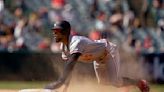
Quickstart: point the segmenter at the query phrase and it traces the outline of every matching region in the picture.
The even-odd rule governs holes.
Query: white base
[[[56,92],[48,89],[23,89],[18,91],[19,92]]]

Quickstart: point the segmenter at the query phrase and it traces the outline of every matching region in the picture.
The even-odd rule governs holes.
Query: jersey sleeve
[[[84,46],[86,45],[84,45],[82,40],[80,39],[77,39],[73,40],[70,44],[70,54],[77,53],[82,53],[84,50]]]

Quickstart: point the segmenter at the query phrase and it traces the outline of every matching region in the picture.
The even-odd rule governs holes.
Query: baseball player
[[[64,21],[56,22],[54,25],[52,29],[52,31],[54,38],[56,41],[57,42],[61,42],[62,58],[62,59],[66,61],[66,65],[65,65],[63,73],[61,77],[55,82],[49,84],[44,88],[49,89],[55,89],[61,87],[69,77],[75,65],[78,61],[86,62],[87,63],[91,63],[92,61],[94,68],[95,72],[98,83],[107,85],[108,84],[118,87],[130,86],[131,85],[137,86],[140,90],[142,92],[149,92],[149,88],[148,84],[146,80],[134,80],[127,77],[120,77],[119,74],[120,63],[118,49],[116,45],[110,42],[109,42],[105,39],[96,40],[94,41],[87,38],[83,36],[71,36],[70,33],[71,27],[69,22],[62,20]]]

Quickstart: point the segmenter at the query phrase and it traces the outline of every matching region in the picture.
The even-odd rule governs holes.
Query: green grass
[[[157,84],[159,85],[156,84],[152,84],[150,87],[150,92],[164,92],[164,84],[161,85]],[[131,92],[139,92],[139,91],[135,89]]]
[[[164,84],[162,85],[152,85],[151,87],[153,92],[164,92]]]
[[[38,81],[32,82],[18,81],[0,81],[0,89],[19,89],[32,88],[42,88],[49,82],[42,82]]]

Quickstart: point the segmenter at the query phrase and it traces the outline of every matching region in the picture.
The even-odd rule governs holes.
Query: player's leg
[[[94,68],[95,72],[98,82],[98,83],[103,84],[108,84],[113,85],[118,87],[121,86],[122,82],[121,78],[119,78],[119,63],[117,66],[117,63],[113,61],[110,54],[107,54],[102,60],[98,61],[94,61]]]
[[[112,84],[113,85],[117,87],[123,87],[128,86],[126,87],[131,86],[137,86],[140,90],[142,92],[149,92],[149,86],[146,80],[139,80],[133,79],[126,77],[121,77],[120,75],[120,71],[119,73],[120,69],[119,71],[120,67],[120,64],[118,63],[121,63],[113,60],[108,59],[110,60],[106,61],[108,62],[108,66],[109,72],[108,70],[110,77],[110,81]]]
[[[105,85],[109,84],[109,78],[107,70],[107,66],[106,68],[107,65],[104,63],[99,63],[96,61],[93,62],[93,63],[96,77],[99,84],[105,84]]]
[[[108,58],[110,59],[106,59],[108,63],[109,72],[110,76],[112,75],[113,76],[109,78],[112,80],[110,81],[116,82],[111,84],[113,85],[114,83],[114,86],[119,86],[117,87],[121,86],[119,87],[124,86],[128,86],[133,85],[138,87],[141,91],[142,92],[149,92],[149,86],[146,80],[135,80],[127,77],[123,77],[121,78],[119,70],[120,70],[120,60],[119,53],[117,48],[115,48],[112,50],[110,50],[110,45],[108,42],[107,47],[107,51],[108,51],[110,55],[108,55]],[[111,54],[112,58],[110,56]],[[113,60],[110,60],[111,59]],[[123,85],[120,85],[121,84]]]
[[[124,87],[125,91],[127,88],[125,87],[132,86],[137,86],[141,91],[142,92],[149,92],[149,88],[148,83],[144,80],[137,80],[126,77],[120,77],[119,72],[119,66],[120,68],[119,62],[116,62],[112,60],[109,59],[111,59],[110,54],[108,57],[108,55],[103,59],[105,60],[99,61],[94,61],[94,69],[96,74],[97,80],[98,78],[98,83],[103,84],[110,84],[117,87],[122,88]],[[102,63],[99,62],[104,62]]]
[[[111,58],[107,61],[108,63],[107,62],[108,66],[108,74],[110,75],[110,79],[111,85],[112,85],[118,88],[118,92],[129,92],[131,88],[131,85],[123,86],[122,85],[123,82],[121,77],[120,76],[120,72],[119,71],[120,67],[119,62],[116,62],[112,60],[110,60]]]
[[[123,87],[128,86],[126,87],[131,86],[137,86],[140,90],[142,92],[149,92],[149,86],[146,80],[139,80],[133,79],[126,77],[121,77],[120,74],[119,70],[120,68],[119,69],[120,65],[119,62],[112,60],[109,59],[108,64],[109,73],[110,77],[110,81],[112,84],[113,85],[117,87]]]
[[[115,74],[117,73],[112,72],[112,71],[111,69],[111,74],[109,74],[109,70],[108,65],[106,62],[102,63],[99,62],[101,61],[96,62],[95,60],[94,62],[93,65],[94,63],[94,68],[97,79],[99,84],[107,85],[109,86],[110,85],[114,85],[118,87],[122,86],[120,85],[122,84],[118,85],[120,83],[117,83],[117,80],[115,76],[117,76]],[[120,90],[117,92],[120,92],[121,89],[121,92],[130,92],[128,90],[130,89],[127,87],[123,87],[117,90]],[[100,90],[102,86],[101,85],[99,86],[100,88]],[[115,69],[114,67],[113,69]]]

